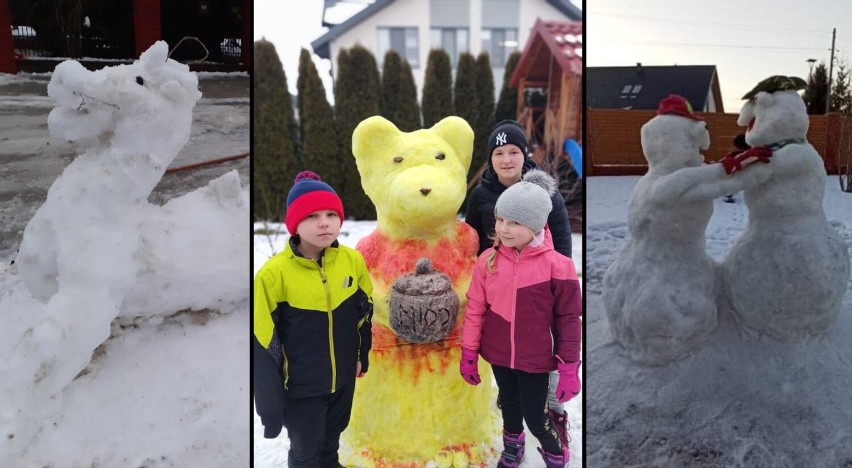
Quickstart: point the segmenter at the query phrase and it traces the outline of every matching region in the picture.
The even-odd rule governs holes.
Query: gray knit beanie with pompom
[[[495,216],[515,221],[530,228],[534,233],[539,233],[544,227],[552,210],[552,202],[551,198],[556,192],[556,181],[547,173],[539,169],[532,169],[525,174],[522,179],[505,190],[498,199],[495,206]]]

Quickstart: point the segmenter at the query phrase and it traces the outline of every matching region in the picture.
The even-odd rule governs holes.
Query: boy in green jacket
[[[356,377],[362,377],[368,370],[368,353],[371,347],[372,285],[363,257],[355,250],[339,244],[337,240],[344,215],[342,202],[333,189],[312,172],[303,170],[296,177],[295,184],[288,194],[285,224],[291,236],[285,250],[268,260],[257,273],[254,284],[253,358],[255,406],[264,426],[264,437],[275,438],[285,426],[291,443],[288,458],[288,467],[338,467],[339,438],[349,421]]]

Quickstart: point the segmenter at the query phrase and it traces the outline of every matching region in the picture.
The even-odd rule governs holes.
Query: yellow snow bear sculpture
[[[459,376],[460,334],[466,292],[476,258],[478,239],[474,230],[458,219],[457,214],[466,192],[466,176],[470,165],[474,134],[467,122],[458,117],[446,117],[431,128],[408,133],[402,132],[386,119],[375,116],[362,121],[353,133],[352,147],[364,190],[377,208],[377,229],[356,245],[366,260],[374,286],[373,344],[368,375],[358,381],[350,425],[343,437],[351,453],[343,453],[343,463],[349,466],[424,466],[430,462],[442,467],[480,465],[493,457],[492,443],[500,430],[491,406],[495,396],[489,367],[483,362],[479,363],[483,384],[472,388]],[[389,325],[388,293],[395,279],[414,270],[416,262],[421,257],[429,258],[437,270],[449,276],[462,308],[448,337],[433,343],[415,344],[398,337]]]

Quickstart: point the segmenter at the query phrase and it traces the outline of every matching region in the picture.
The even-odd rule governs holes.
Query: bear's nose
[[[421,188],[420,191],[424,196],[428,195],[431,191],[431,189],[429,188]]]

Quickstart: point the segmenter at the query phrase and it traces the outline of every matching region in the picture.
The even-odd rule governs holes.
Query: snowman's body
[[[749,209],[749,218],[746,230],[732,248],[722,265],[731,307],[739,323],[748,329],[768,334],[780,340],[792,341],[824,333],[829,330],[836,320],[849,277],[849,259],[847,247],[839,235],[827,222],[822,205],[826,173],[822,159],[812,146],[805,141],[808,125],[808,119],[803,101],[795,91],[779,91],[772,93],[761,92],[743,108],[738,124],[749,127],[745,140],[752,146],[775,146],[771,162],[765,166],[769,173],[765,180],[745,187],[745,202]]]
[[[629,242],[605,274],[603,282],[603,298],[613,337],[624,346],[632,359],[648,364],[662,364],[680,358],[701,344],[715,328],[717,322],[715,264],[705,253],[705,230],[713,211],[712,198],[721,195],[724,188],[714,188],[719,195],[689,194],[702,184],[707,172],[720,173],[719,167],[702,166],[703,158],[699,151],[710,145],[705,123],[674,115],[660,115],[648,122],[642,129],[643,152],[649,164],[649,172],[639,180],[632,195],[628,211]]]

